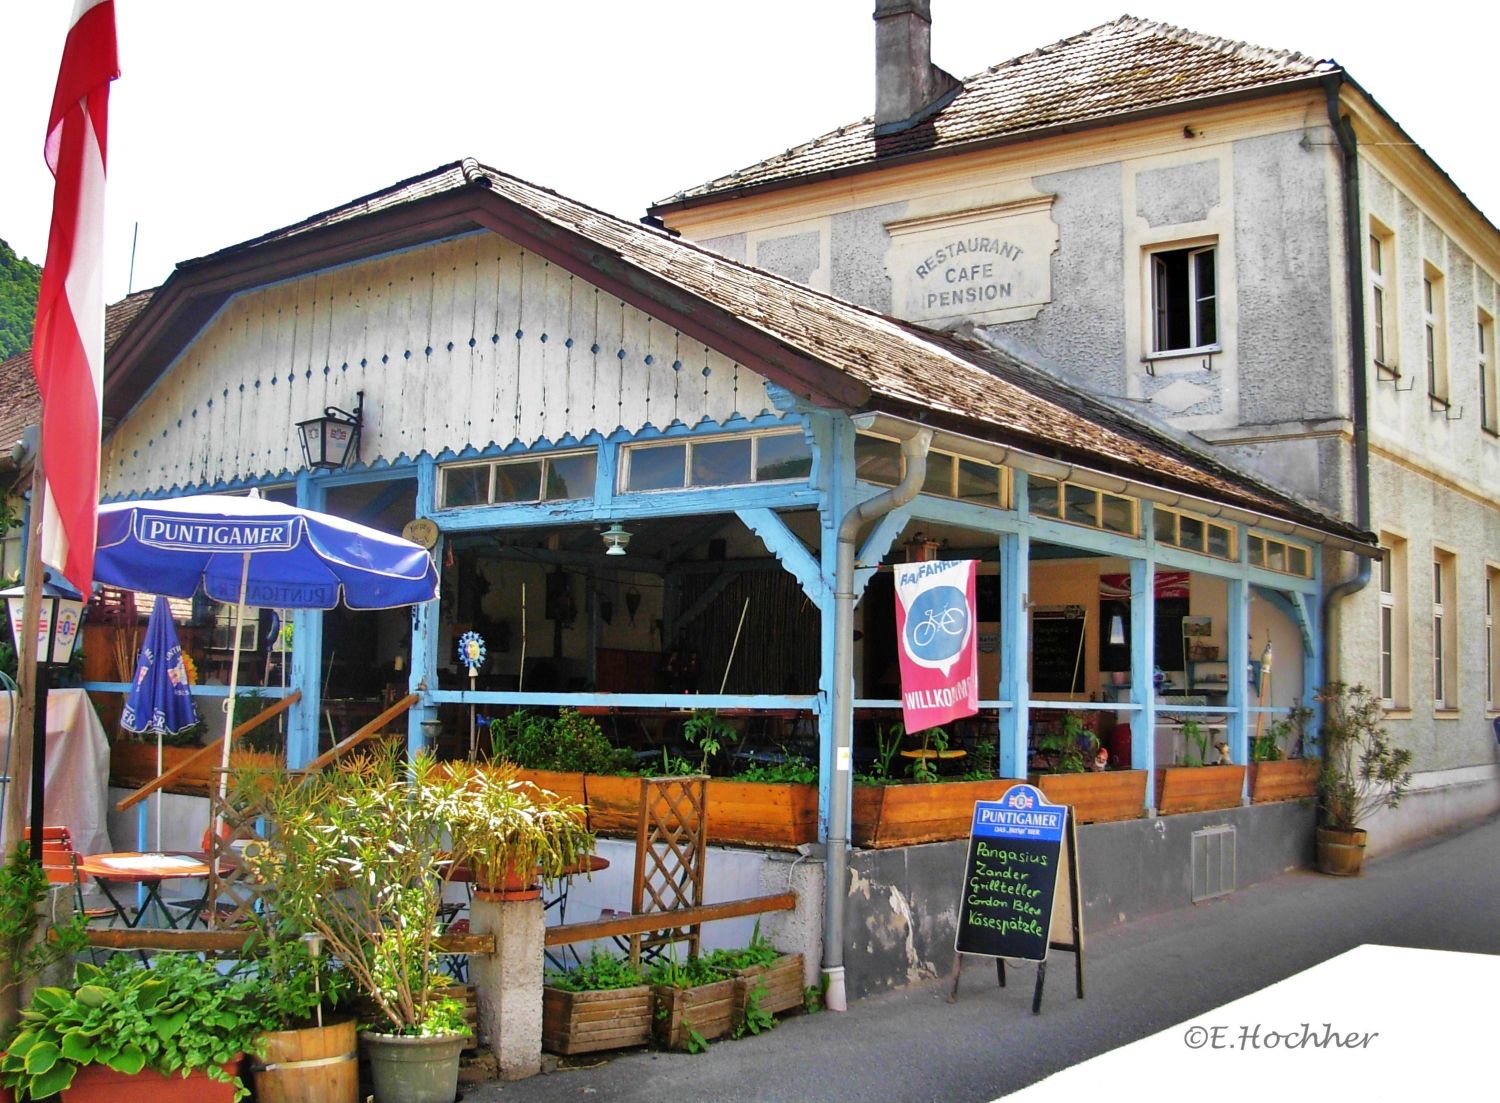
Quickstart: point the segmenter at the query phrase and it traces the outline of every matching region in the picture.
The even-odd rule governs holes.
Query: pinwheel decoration
[[[470,679],[476,678],[478,670],[485,662],[487,651],[484,639],[474,631],[462,633],[458,641],[458,657],[460,664],[468,668]]]

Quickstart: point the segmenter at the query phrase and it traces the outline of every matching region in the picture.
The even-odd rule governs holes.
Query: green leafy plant
[[[803,1011],[808,1014],[815,1014],[823,1009],[823,987],[816,985],[811,985],[804,988],[803,995]]]
[[[761,998],[768,992],[763,980],[757,979],[755,987],[747,993],[742,1017],[732,1030],[732,1037],[736,1039],[743,1037],[746,1033],[757,1035],[776,1026],[777,1022],[773,1014],[763,1008],[760,1003]]]
[[[565,971],[549,971],[543,980],[546,986],[570,992],[601,991],[614,990],[639,986],[646,983],[646,977],[626,959],[594,949],[588,959]]]
[[[522,768],[600,774],[618,773],[628,767],[629,753],[613,746],[597,723],[574,710],[564,708],[556,718],[541,716],[524,709],[491,721],[491,759],[509,761]]]
[[[1184,764],[1188,766],[1202,766],[1206,764],[1210,735],[1197,720],[1189,718],[1181,723],[1181,732],[1185,747],[1196,753],[1188,753],[1185,749]]]
[[[37,938],[40,921],[39,908],[48,896],[50,886],[45,871],[30,857],[30,845],[22,841],[0,867],[0,950],[9,964],[7,988],[39,976],[48,967],[87,948],[85,917],[75,914],[67,922],[54,927],[55,935],[49,939]]]
[[[758,918],[747,947],[732,949],[717,949],[699,959],[709,967],[729,972],[738,970],[772,965],[782,954],[761,933]]]
[[[880,785],[894,784],[897,780],[893,771],[894,763],[906,734],[903,723],[897,722],[889,726],[876,728],[876,755],[868,772],[857,775],[855,780],[863,784]]]
[[[910,769],[911,778],[919,783],[931,783],[937,781],[939,776],[938,767],[942,754],[948,749],[949,737],[945,729],[938,727],[925,730],[922,734],[922,751],[926,752],[930,749],[936,752],[937,757],[928,758],[924,755],[913,760]]]
[[[332,769],[304,776],[277,769],[237,771],[232,800],[237,806],[265,808],[269,839],[245,849],[244,859],[258,879],[273,887],[268,901],[281,920],[297,930],[314,932],[325,938],[325,950],[339,959],[353,984],[371,998],[386,1030],[411,1036],[444,1032],[451,1023],[440,987],[434,983],[440,903],[452,865],[446,836],[459,813],[460,785],[425,753],[405,762],[393,747],[373,753],[349,756]]]
[[[22,1012],[19,1030],[0,1057],[0,1082],[14,1090],[19,1101],[44,1098],[67,1089],[82,1066],[98,1063],[130,1076],[147,1067],[168,1075],[201,1069],[213,1079],[235,1083],[237,1098],[248,1093],[224,1067],[245,1052],[257,1052],[257,1038],[262,1029],[261,985],[255,980],[221,976],[213,965],[187,955],[159,954],[146,969],[128,955],[115,955],[102,968],[81,962],[77,967],[75,989],[48,987],[38,989],[29,1008]]]
[[[1325,712],[1320,734],[1324,761],[1318,783],[1320,820],[1325,828],[1344,831],[1358,830],[1366,817],[1383,808],[1396,808],[1410,789],[1412,752],[1395,744],[1383,726],[1384,708],[1378,696],[1362,685],[1331,684],[1317,694]]]
[[[647,976],[649,983],[682,989],[697,987],[722,981],[727,977],[722,969],[712,964],[706,956],[681,962],[670,956],[665,956],[650,965]]]
[[[1040,734],[1037,743],[1038,750],[1052,758],[1055,773],[1081,773],[1086,770],[1099,746],[1098,738],[1085,724],[1081,716],[1073,712],[1064,713],[1060,724]]]
[[[718,755],[725,744],[736,740],[736,734],[733,728],[712,709],[695,709],[683,726],[683,738],[700,752],[701,758],[697,768],[698,773],[708,773],[711,761]]]
[[[733,780],[751,782],[793,784],[812,784],[818,782],[818,769],[805,758],[792,756],[779,763],[750,765],[735,774]]]
[[[994,739],[983,739],[976,742],[973,756],[971,760],[971,768],[958,775],[958,781],[981,781],[994,779],[997,775],[998,747]]]
[[[529,885],[537,875],[553,881],[591,852],[596,838],[588,829],[585,809],[519,778],[513,765],[477,767],[465,762],[446,763],[447,782],[442,791],[454,862],[470,869],[479,885],[500,886],[512,878]]]
[[[261,1025],[268,1032],[302,1028],[314,1022],[319,1007],[336,1008],[344,1002],[351,989],[350,976],[332,957],[322,954],[314,957],[303,940],[289,930],[261,934],[247,946],[247,958],[238,973],[255,978],[260,985]],[[269,927],[273,921],[262,919],[263,925]]]
[[[1279,761],[1300,754],[1305,745],[1306,725],[1313,715],[1312,710],[1298,704],[1292,708],[1287,716],[1278,718],[1266,727],[1265,731],[1251,739],[1251,762]]]

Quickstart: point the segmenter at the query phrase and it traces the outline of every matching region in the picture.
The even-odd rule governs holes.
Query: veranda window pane
[[[542,460],[497,465],[496,474],[495,501],[500,502],[533,502],[539,500],[542,474]]]
[[[1204,522],[1196,518],[1182,516],[1180,520],[1180,546],[1185,549],[1197,551],[1204,551],[1206,546],[1205,541],[1205,527]]]
[[[1249,562],[1255,566],[1265,566],[1265,541],[1259,537],[1251,536],[1249,540]]]
[[[1056,481],[1035,476],[1030,476],[1028,490],[1030,511],[1042,516],[1055,517],[1060,516],[1059,485]]]
[[[957,497],[964,500],[978,502],[989,505],[999,505],[1000,468],[975,461],[960,459],[958,467],[958,482]]]
[[[759,437],[756,447],[756,481],[767,481],[791,479],[805,479],[810,475],[812,463],[811,450],[802,434],[798,433]]]
[[[546,500],[558,500],[593,497],[596,474],[596,454],[589,453],[556,458],[548,460],[547,471]]]
[[[458,507],[489,503],[489,465],[447,469],[444,474],[444,490],[443,507]]]
[[[1176,531],[1176,514],[1169,511],[1157,509],[1153,515],[1153,526],[1155,538],[1159,542],[1176,545],[1177,540]]]
[[[707,486],[749,483],[751,479],[751,443],[749,439],[737,439],[693,443],[690,485]]]
[[[1134,535],[1136,531],[1133,504],[1130,500],[1105,493],[1102,497],[1103,503],[1102,527],[1113,532]]]
[[[923,493],[947,497],[953,497],[953,456],[937,453],[929,453],[923,488]]]
[[[1287,565],[1290,572],[1303,576],[1308,575],[1308,555],[1304,548],[1289,546],[1287,550]]]
[[[1066,521],[1097,527],[1099,523],[1098,508],[1098,493],[1090,488],[1070,486],[1066,486]]]
[[[1208,554],[1221,558],[1227,559],[1232,558],[1232,538],[1230,530],[1222,526],[1210,524],[1208,528],[1208,541],[1207,548]]]
[[[860,436],[856,440],[855,454],[856,477],[860,480],[881,485],[893,486],[899,482],[901,474],[901,458],[899,444],[880,438]]]
[[[686,454],[685,444],[675,444],[634,448],[628,451],[629,467],[627,490],[638,491],[679,488],[684,485]]]
[[[1269,540],[1266,545],[1266,552],[1267,560],[1266,565],[1268,569],[1285,572],[1286,568],[1285,553],[1285,545]]]

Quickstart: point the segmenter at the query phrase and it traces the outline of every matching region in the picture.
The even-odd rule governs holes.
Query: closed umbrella
[[[165,735],[177,733],[197,723],[198,717],[193,703],[174,622],[166,599],[158,597],[152,611],[120,720],[122,729],[139,734],[154,733],[157,741],[157,777],[161,776],[163,768],[162,749]],[[156,850],[161,850],[161,793],[157,791]]]
[[[437,597],[437,571],[427,551],[415,543],[327,514],[249,497],[212,494],[100,506],[95,574],[100,583],[178,597],[191,597],[200,587],[214,601],[237,604],[233,639],[237,643],[246,605],[288,609],[330,609],[342,604],[354,610],[377,610],[423,603]],[[233,649],[222,761],[227,770],[240,651]]]

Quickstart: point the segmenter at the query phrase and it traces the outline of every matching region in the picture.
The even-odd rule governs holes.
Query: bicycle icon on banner
[[[908,607],[902,642],[907,655],[921,666],[946,669],[964,648],[973,629],[965,591],[949,585],[938,585],[917,594]]]
[[[942,610],[928,609],[925,616],[912,630],[912,641],[916,647],[925,648],[935,640],[939,633],[950,636],[962,637],[967,627],[967,617],[963,608],[950,606]]]

